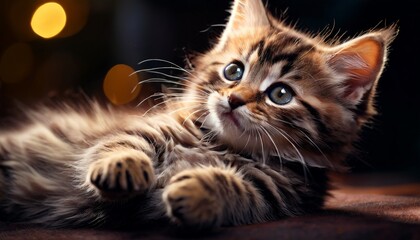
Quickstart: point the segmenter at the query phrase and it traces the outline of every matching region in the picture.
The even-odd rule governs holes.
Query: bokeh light
[[[66,12],[60,4],[54,2],[50,2],[44,4],[37,8],[32,17],[31,26],[34,32],[40,36],[44,38],[51,38],[55,36],[61,32],[64,28],[66,24]]]
[[[78,32],[85,27],[89,15],[90,9],[90,1],[86,0],[55,0],[65,9],[67,20],[66,25],[59,35],[55,36],[62,38],[72,36]]]
[[[133,74],[135,70],[129,66],[122,64],[118,64],[111,68],[108,72],[103,83],[103,88],[105,96],[114,104],[117,105],[127,104],[136,98],[139,94],[140,90],[139,79],[137,74]]]
[[[0,62],[0,81],[4,83],[16,83],[21,81],[27,77],[31,72],[33,68],[34,62],[34,58],[33,53],[31,48],[28,44],[22,43],[16,43],[7,48],[1,57]]]

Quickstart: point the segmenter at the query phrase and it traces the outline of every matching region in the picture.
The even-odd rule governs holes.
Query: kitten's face
[[[220,139],[239,151],[271,155],[279,155],[286,158],[313,164],[325,166],[326,155],[335,155],[330,151],[345,152],[349,148],[363,122],[373,114],[371,99],[374,92],[374,86],[382,68],[385,56],[385,44],[377,41],[371,36],[366,39],[356,39],[353,44],[331,47],[321,44],[319,39],[312,39],[284,26],[267,15],[259,0],[243,0],[240,5],[236,0],[231,19],[218,45],[210,52],[198,59],[196,65],[194,82],[188,91],[193,98],[206,102],[200,107],[206,111],[201,117],[204,124],[217,134]],[[247,20],[242,16],[251,16],[251,20]],[[247,28],[239,27],[244,24]]]
[[[337,104],[335,93],[337,87],[330,83],[333,77],[325,67],[319,55],[310,43],[283,32],[263,29],[258,33],[247,34],[231,39],[227,44],[225,50],[213,52],[204,62],[210,61],[208,65],[203,67],[207,73],[201,86],[205,86],[209,90],[207,95],[200,91],[194,93],[207,99],[206,107],[209,113],[205,123],[209,126],[234,147],[240,150],[245,147],[259,152],[263,147],[265,152],[275,154],[280,153],[298,158],[300,153],[296,150],[303,145],[310,145],[317,141],[320,148],[322,144],[321,136],[337,126],[350,125],[356,126],[350,115],[342,105]]]

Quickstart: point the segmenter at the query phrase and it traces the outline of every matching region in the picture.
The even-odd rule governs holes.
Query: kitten
[[[376,85],[387,58],[387,48],[397,33],[393,27],[371,32],[340,44],[329,45],[322,38],[306,35],[273,18],[266,10],[260,0],[236,0],[226,28],[212,50],[196,58],[192,72],[186,71],[185,80],[175,84],[186,87],[182,94],[173,94],[166,106],[145,114],[104,107],[92,100],[83,108],[62,104],[54,108],[47,107],[26,111],[30,122],[19,129],[2,129],[0,135],[0,214],[7,220],[42,224],[55,227],[138,223],[144,221],[167,219],[182,225],[200,228],[257,223],[310,212],[321,208],[328,189],[327,171],[342,171],[345,167],[344,160],[351,151],[360,129],[375,113],[373,101]]]

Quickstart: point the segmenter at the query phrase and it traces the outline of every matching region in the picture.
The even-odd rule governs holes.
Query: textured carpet
[[[346,178],[343,185],[342,177],[336,181],[341,183],[333,192],[327,203],[324,211],[316,214],[284,219],[278,221],[253,225],[219,229],[210,233],[192,233],[185,229],[181,230],[166,226],[139,226],[139,229],[126,231],[87,229],[66,230],[44,229],[32,226],[0,223],[0,240],[19,239],[103,239],[107,240],[132,239],[264,239],[420,239],[420,183],[396,183],[376,184],[378,177],[369,176],[360,178]],[[387,177],[381,176],[383,182]]]

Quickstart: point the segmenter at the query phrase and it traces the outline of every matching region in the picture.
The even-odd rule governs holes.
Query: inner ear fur
[[[350,103],[354,105],[358,105],[366,98],[366,94],[374,91],[378,80],[383,70],[387,57],[387,49],[389,44],[395,36],[395,28],[390,28],[381,31],[373,32],[366,34],[337,46],[330,49],[327,54],[327,62],[332,69],[339,75],[341,76],[342,85],[344,89],[343,97]]]

